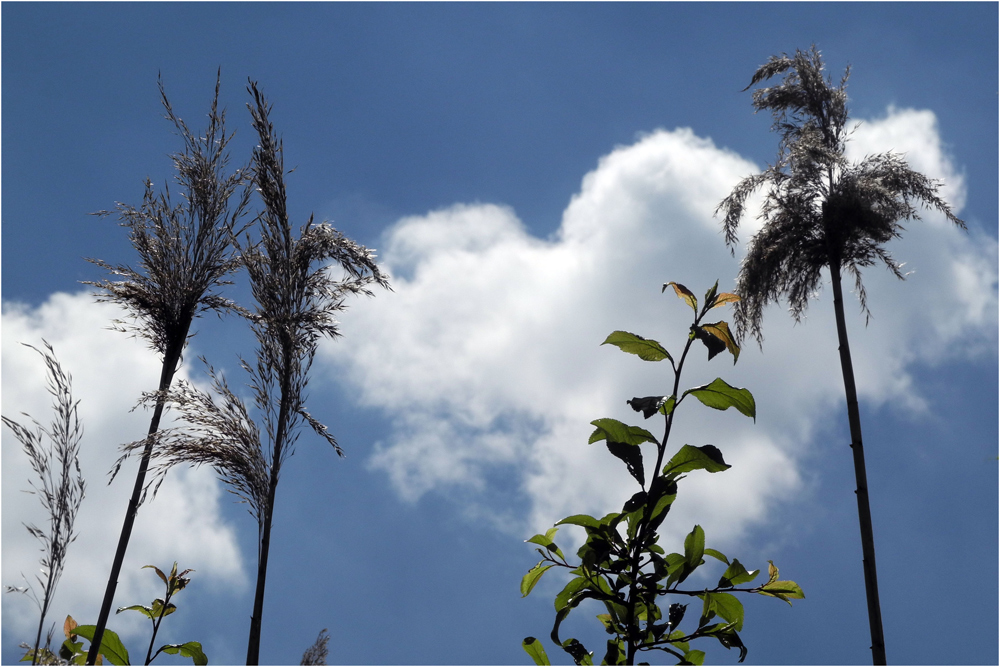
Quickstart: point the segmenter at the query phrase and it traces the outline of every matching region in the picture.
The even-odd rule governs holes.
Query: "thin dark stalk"
[[[632,569],[632,580],[629,591],[629,603],[626,627],[632,627],[637,603],[636,586],[639,580],[642,567],[641,556],[650,525],[645,519],[637,532],[637,538],[634,542],[631,561]],[[661,467],[676,411],[676,403],[675,409],[665,416],[665,423],[663,439],[657,444],[657,457],[650,486],[661,473]],[[673,370],[674,374],[674,383],[671,396],[677,397],[680,384],[680,379],[685,361],[695,337],[690,335],[681,356]],[[635,655],[643,642],[638,637],[628,637],[627,642],[626,665],[634,665]],[[698,326],[702,317],[706,314],[708,310],[703,310],[695,319],[694,326]]]
[[[145,481],[148,470],[154,442],[152,436],[158,431],[164,407],[163,393],[169,389],[181,356],[181,348],[176,347],[171,351],[170,358],[164,358],[158,392],[159,397],[156,402],[132,492],[127,509],[104,597],[90,650],[88,654],[88,664],[95,664],[96,659],[113,603],[118,581],[138,510],[144,495]]]
[[[176,561],[170,577],[167,583],[167,590],[161,604],[160,612],[155,620],[152,621],[153,629],[144,664],[148,666],[163,649],[163,647],[157,650],[156,654],[153,654],[153,649],[158,631],[164,618],[169,612],[171,603],[169,603],[176,589],[171,584],[178,580],[175,578],[176,568]],[[180,577],[180,581],[184,582],[181,587],[186,584],[186,580],[182,576],[192,570],[185,570]]]
[[[287,430],[289,393],[291,378],[289,373],[292,350],[287,345],[284,351],[284,370],[281,385],[281,404],[279,410],[278,426],[275,439],[273,461],[269,480],[266,510],[260,534],[259,545],[258,570],[254,606],[248,643],[247,665],[257,665],[259,660],[260,639],[270,540],[277,486],[279,477],[281,456]]]
[[[877,579],[874,541],[858,401],[844,313],[839,262],[834,258],[830,262],[839,345],[839,351],[844,381],[856,481],[856,492],[861,536],[864,574],[874,665],[887,665]]]

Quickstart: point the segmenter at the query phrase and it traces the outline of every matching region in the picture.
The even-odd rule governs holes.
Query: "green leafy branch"
[[[706,345],[709,360],[726,350],[738,361],[739,349],[726,322],[702,323],[712,309],[740,300],[735,294],[717,292],[717,282],[705,295],[701,309],[696,296],[684,286],[673,282],[665,284],[693,309],[695,317],[679,362],[658,342],[626,331],[615,331],[604,341],[647,362],[669,361],[674,374],[673,388],[669,395],[635,397],[627,403],[647,419],[658,413],[664,417],[664,436],[659,440],[645,429],[608,418],[594,420],[589,444],[603,441],[611,454],[622,461],[640,488],[621,509],[600,519],[582,514],[566,517],[546,532],[529,538],[542,558],[521,580],[521,594],[527,597],[547,570],[556,567],[568,568],[573,577],[555,597],[556,618],[549,637],[580,665],[593,665],[594,656],[575,638],[562,640],[558,630],[571,611],[588,598],[602,602],[607,612],[596,616],[610,637],[601,665],[633,664],[637,652],[659,650],[678,658],[681,664],[702,664],[705,653],[690,647],[693,640],[712,636],[727,648],[739,648],[741,663],[748,652],[738,634],[744,625],[744,607],[734,593],[752,593],[788,601],[805,597],[796,582],[778,580],[778,569],[769,561],[767,583],[754,587],[745,586],[756,579],[760,570],[749,571],[737,560],[705,546],[705,532],[697,524],[685,539],[683,553],[667,553],[659,545],[657,532],[676,498],[678,482],[692,471],[722,472],[730,468],[718,447],[684,445],[664,464],[666,448],[678,407],[689,395],[715,410],[733,409],[755,420],[756,406],[752,394],[721,379],[680,392],[680,377],[690,349],[696,339]],[[714,589],[686,590],[678,588],[709,556],[727,566]],[[561,525],[577,525],[588,535],[577,553],[580,564],[571,564],[554,540]],[[688,604],[671,603],[664,612],[657,601],[668,594],[702,599],[702,611],[694,632],[680,631]],[[538,665],[550,664],[541,642],[530,636],[521,645]],[[656,462],[649,482],[640,445],[650,443],[656,446]]]
[[[164,597],[155,599],[151,605],[135,605],[119,608],[116,613],[127,611],[136,611],[147,617],[152,623],[152,634],[144,665],[149,665],[161,652],[191,658],[194,665],[207,665],[208,661],[199,642],[192,641],[181,644],[164,644],[153,652],[156,637],[163,619],[178,610],[171,598],[186,587],[191,580],[185,576],[194,570],[188,569],[179,573],[176,561],[168,575],[154,565],[146,565],[143,569],[150,568],[154,570],[167,587]],[[71,615],[67,617],[63,627],[66,638],[59,651],[59,657],[70,664],[83,665],[87,661],[89,649],[84,649],[83,639],[93,643],[96,625],[78,625]],[[114,631],[106,629],[102,633],[96,664],[102,664],[105,660],[113,665],[131,665],[128,651]],[[39,662],[54,664],[55,656],[47,649],[41,649],[44,653],[39,652]],[[34,651],[29,651],[21,660],[25,661],[34,659]]]

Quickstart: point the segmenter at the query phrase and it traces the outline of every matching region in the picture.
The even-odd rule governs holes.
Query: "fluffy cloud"
[[[669,393],[672,376],[663,364],[647,363],[600,344],[611,330],[622,329],[657,339],[676,355],[684,341],[692,312],[660,284],[677,280],[701,295],[718,278],[722,289],[732,289],[739,262],[725,250],[714,208],[738,180],[760,167],[685,128],[652,133],[603,157],[566,208],[559,230],[549,240],[533,237],[509,208],[490,204],[458,205],[401,220],[384,233],[382,259],[394,277],[394,291],[352,310],[342,340],[320,349],[329,369],[362,404],[382,408],[393,426],[390,438],[378,444],[370,465],[387,473],[402,497],[413,500],[432,490],[475,497],[487,490],[529,502],[528,519],[505,526],[516,533],[542,529],[569,513],[612,511],[634,491],[634,482],[601,445],[587,446],[591,420],[602,417],[641,421],[624,403],[630,397]],[[798,326],[777,306],[766,316],[764,352],[748,345],[735,368],[721,356],[706,367],[703,349],[694,349],[681,384],[690,387],[719,377],[755,392],[759,411],[756,424],[731,410],[721,414],[693,403],[681,407],[670,445],[714,443],[735,467],[721,475],[696,474],[686,481],[675,509],[677,531],[689,530],[696,517],[717,545],[732,543],[775,502],[792,498],[802,487],[802,462],[823,422],[842,411],[843,393],[830,293],[826,290]],[[903,284],[879,267],[864,275],[874,318],[868,327],[854,306],[848,312],[859,391],[865,400],[921,411],[925,403],[909,372],[914,364],[996,352],[997,240],[960,230],[930,211],[891,250],[913,272]],[[947,180],[946,195],[958,209],[964,200],[964,182],[942,148],[932,112],[890,109],[886,117],[860,126],[851,149],[857,156],[889,149],[905,152],[913,168]],[[746,241],[759,223],[749,218],[741,232]],[[496,507],[480,507],[478,511],[507,522]]]
[[[144,345],[107,329],[108,323],[119,314],[112,306],[95,304],[90,294],[56,294],[36,309],[9,302],[3,303],[2,370],[3,414],[25,424],[31,421],[19,413],[26,412],[45,426],[53,419],[42,358],[20,342],[40,347],[43,338],[52,345],[65,370],[70,372],[85,431],[81,449],[81,468],[87,482],[86,496],[77,518],[78,539],[70,547],[65,571],[48,619],[61,627],[61,614],[69,613],[83,623],[96,620],[138,463],[127,462],[112,485],[107,484],[107,473],[118,456],[117,445],[145,434],[149,416],[143,409],[130,412],[141,392],[155,388],[159,375],[159,361]],[[170,473],[155,499],[141,506],[115,595],[117,604],[141,603],[162,594],[157,578],[139,568],[150,563],[167,568],[175,559],[183,567],[193,567],[211,584],[242,590],[248,584],[234,530],[220,518],[221,487],[210,470],[177,470]],[[10,431],[5,428],[2,436],[3,530],[2,572],[4,585],[23,585],[21,573],[33,582],[38,569],[38,543],[23,529],[22,522],[46,527],[48,518],[35,496],[19,492],[34,478],[28,460]],[[37,625],[37,610],[26,596],[8,594],[3,601],[4,642],[32,639]],[[137,614],[113,618],[113,627],[124,636],[149,632]]]

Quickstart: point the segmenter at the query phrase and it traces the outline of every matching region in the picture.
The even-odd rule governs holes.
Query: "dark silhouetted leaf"
[[[634,512],[645,505],[647,498],[647,493],[644,491],[639,491],[632,496],[625,504],[623,507],[623,513],[627,514],[633,512]]]
[[[568,639],[563,644],[563,649],[572,656],[576,665],[593,665],[592,658],[590,654],[585,648],[582,643],[575,639]]]
[[[651,396],[642,398],[636,397],[626,402],[634,411],[643,413],[643,417],[647,419],[661,410],[668,398],[665,396]]]
[[[708,332],[703,327],[692,326],[691,329],[696,338],[704,344],[708,350],[708,360],[710,360],[726,349],[725,343],[713,334]]]
[[[668,623],[671,631],[676,630],[684,616],[688,605],[686,604],[674,603],[669,606],[668,613]]]
[[[720,322],[701,325],[703,330],[723,342],[734,358],[734,365],[737,361],[740,353],[740,348],[733,337],[728,325],[725,321],[718,321]]]
[[[607,648],[606,653],[602,661],[602,665],[614,665],[625,664],[626,654],[622,649],[621,640],[609,639],[607,642]]]
[[[626,465],[629,473],[634,477],[641,486],[645,486],[643,463],[641,449],[636,445],[632,445],[619,442],[607,441],[606,445],[611,454],[623,461]]]

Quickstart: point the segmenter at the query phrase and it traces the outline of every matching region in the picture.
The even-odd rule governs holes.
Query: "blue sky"
[[[16,343],[49,340],[73,377],[86,422],[84,470],[90,486],[51,619],[95,619],[135,467],[106,487],[117,444],[142,436],[146,415],[128,411],[155,382],[159,363],[141,344],[105,329],[115,311],[94,304],[78,281],[102,277],[84,256],[121,264],[135,258],[122,228],[87,213],[141,200],[143,179],[170,180],[169,153],[180,148],[158,106],[158,72],[178,115],[200,128],[219,66],[235,164],[250,157],[246,78],[257,80],[274,105],[272,119],[284,139],[291,214],[301,224],[312,213],[380,253],[396,291],[352,303],[342,318],[343,339],[322,345],[314,370],[310,411],[329,426],[349,455],[343,460],[304,434],[279,486],[261,656],[264,663],[296,663],[322,627],[330,629],[331,664],[524,664],[523,636],[548,637],[558,580],[545,581],[523,600],[518,581],[536,559],[523,540],[568,514],[612,512],[633,492],[605,451],[585,445],[590,419],[635,419],[623,401],[662,389],[662,371],[598,345],[613,329],[628,329],[676,348],[685,333],[686,309],[658,287],[671,279],[698,290],[733,284],[742,248],[730,258],[711,211],[735,182],[774,159],[777,139],[741,90],[769,55],[817,44],[834,79],[851,63],[850,108],[860,126],[852,151],[903,150],[913,167],[946,181],[944,192],[970,227],[962,234],[929,214],[890,249],[912,274],[902,284],[877,267],[865,274],[874,318],[868,327],[850,302],[848,323],[859,382],[888,656],[901,664],[995,664],[997,660],[997,6],[993,4],[477,4],[2,4],[2,184],[3,414],[48,417],[41,363]],[[776,600],[748,600],[744,636],[750,664],[860,664],[870,660],[853,479],[828,285],[796,327],[780,306],[767,313],[763,351],[748,345],[737,366],[697,359],[685,379],[692,385],[720,376],[755,393],[757,422],[690,407],[672,445],[716,443],[735,467],[724,474],[686,480],[662,540],[669,552],[697,521],[711,544],[757,568],[771,558],[808,596],[791,608]],[[243,661],[252,603],[256,524],[207,471],[178,470],[140,515],[115,605],[148,602],[158,593],[144,563],[197,568],[162,634],[165,641],[200,640],[214,665]],[[7,430],[3,434],[3,584],[16,585],[38,557],[21,522],[43,520],[26,488],[27,464]],[[252,341],[237,321],[199,320],[184,372],[198,381],[200,353],[241,383],[235,352],[252,355]],[[16,644],[32,635],[28,601],[3,595],[2,660],[17,660]],[[604,640],[590,609],[581,608],[568,628],[594,651]],[[146,629],[120,615],[110,623],[137,653]],[[735,663],[736,654],[704,645],[712,663]]]

